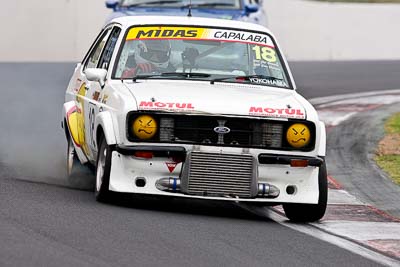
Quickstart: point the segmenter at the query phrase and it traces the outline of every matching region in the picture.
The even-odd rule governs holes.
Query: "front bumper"
[[[253,202],[286,203],[303,203],[316,204],[318,200],[318,174],[319,168],[325,160],[320,157],[312,157],[299,154],[276,154],[264,153],[266,150],[249,150],[237,148],[228,148],[184,145],[179,146],[139,145],[137,146],[117,146],[112,155],[112,160],[109,190],[117,192],[158,195],[202,199]],[[210,155],[210,159],[220,156],[232,155],[234,159],[244,157],[255,159],[252,166],[250,196],[244,197],[233,194],[224,194],[218,195],[205,193],[201,195],[191,193],[187,187],[191,156],[194,152],[204,155]],[[259,194],[260,190],[265,190],[262,185],[271,185],[279,190],[279,195],[273,197]],[[291,167],[290,164],[292,159],[307,161],[307,167]],[[160,182],[163,178],[164,183],[167,178],[171,180],[171,190],[160,190]],[[153,158],[143,158],[135,156],[137,152],[152,152]],[[210,176],[206,182],[213,184],[213,175],[211,169]],[[224,182],[242,178],[230,177]],[[230,174],[235,174],[231,169]],[[237,169],[240,170],[240,162]],[[203,169],[203,173],[208,171]],[[233,183],[232,187],[237,186]]]

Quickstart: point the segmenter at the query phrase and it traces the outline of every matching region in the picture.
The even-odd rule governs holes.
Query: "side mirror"
[[[259,6],[256,4],[248,4],[246,5],[245,6],[245,10],[246,14],[254,13],[258,11],[259,10]]]
[[[101,87],[104,87],[105,83],[105,79],[107,74],[107,70],[103,69],[95,68],[88,68],[85,70],[85,74],[88,81],[92,81],[99,82]]]
[[[109,8],[115,10],[117,6],[120,2],[119,0],[106,0],[105,4],[107,8]]]

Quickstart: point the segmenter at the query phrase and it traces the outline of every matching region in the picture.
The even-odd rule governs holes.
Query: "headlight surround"
[[[294,123],[288,127],[286,133],[286,140],[289,145],[295,148],[302,148],[307,146],[310,142],[312,138],[312,135],[310,130],[308,126],[302,123]]]

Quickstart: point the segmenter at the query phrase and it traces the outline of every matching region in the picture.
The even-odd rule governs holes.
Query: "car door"
[[[77,114],[77,125],[78,145],[89,161],[93,161],[90,151],[86,135],[87,129],[86,125],[89,118],[88,107],[88,98],[92,96],[89,94],[90,82],[86,78],[84,73],[85,69],[90,68],[96,68],[99,62],[101,55],[109,36],[111,32],[112,27],[108,27],[102,32],[81,64],[77,66],[75,73],[75,87],[74,92],[75,98],[75,102]]]
[[[87,147],[87,155],[92,161],[96,161],[97,154],[96,141],[94,136],[95,118],[100,110],[102,104],[105,104],[106,100],[103,90],[104,89],[99,82],[91,82],[86,80],[85,93],[84,101],[83,103],[85,111],[85,118],[84,122],[85,132],[85,139]],[[121,31],[120,27],[115,26],[111,28],[110,33],[105,35],[105,38],[101,41],[104,45],[100,44],[98,48],[102,50],[99,57],[94,60],[97,62],[89,62],[83,69],[83,74],[87,68],[99,68],[107,70],[111,69],[110,64],[111,58],[115,49],[117,41]],[[94,54],[98,52],[94,50]]]

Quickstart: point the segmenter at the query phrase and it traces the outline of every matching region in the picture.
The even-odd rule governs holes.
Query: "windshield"
[[[129,30],[119,54],[114,72],[114,78],[121,79],[136,79],[140,78],[153,79],[184,79],[207,80],[211,82],[223,82],[246,83],[286,88],[292,88],[287,76],[284,65],[272,39],[269,35],[260,33],[220,28],[208,28],[177,26],[145,26],[143,27],[134,27]]]
[[[158,6],[167,7],[186,7],[190,4],[190,0],[161,0],[157,1],[153,0],[123,0],[120,6],[127,7],[136,7],[134,6],[147,7],[145,6],[152,7]],[[240,9],[240,0],[192,0],[191,3],[193,8],[201,8],[234,9]]]

